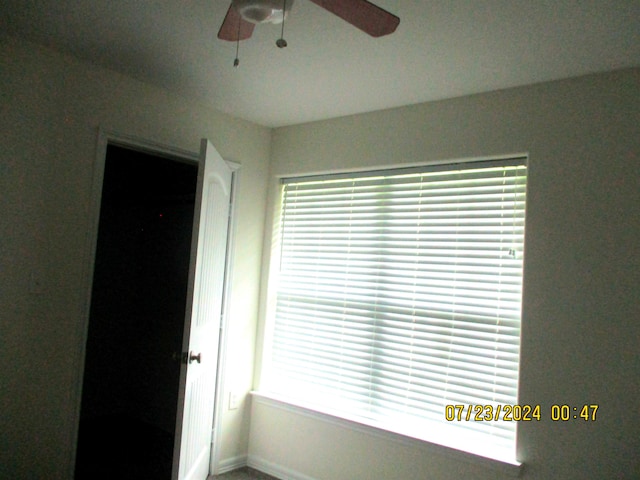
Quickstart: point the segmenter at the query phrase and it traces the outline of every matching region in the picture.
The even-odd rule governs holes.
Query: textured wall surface
[[[240,164],[236,211],[237,215],[233,261],[235,269],[230,294],[226,380],[241,397],[251,388],[264,214],[271,130],[214,111],[190,99],[181,98],[107,70],[85,64],[43,48],[5,38],[0,44],[0,128],[2,138],[0,152],[0,357],[2,380],[0,387],[0,477],[68,479],[73,457],[87,312],[88,268],[92,260],[88,236],[95,214],[91,201],[99,127],[197,154],[202,136],[211,139],[224,158]],[[222,424],[221,458],[246,455],[249,423],[248,408],[225,412]]]
[[[640,117],[640,69],[609,73],[283,128],[274,131],[271,168],[270,205],[277,201],[275,177],[348,169],[368,169],[387,166],[526,153],[529,159],[519,403],[542,406],[543,420],[518,424],[518,457],[524,463],[523,478],[537,479],[634,478],[639,477],[640,428],[630,412],[638,412],[638,400],[632,392],[640,391],[640,358],[637,353],[640,334],[640,282]],[[478,464],[448,457],[446,450],[403,445],[256,401],[253,406],[249,455],[250,463],[270,465],[318,480],[500,478],[497,473]],[[599,404],[597,422],[552,422],[549,417],[551,404]],[[266,332],[263,313],[259,332]],[[267,246],[273,234],[267,230]],[[272,215],[265,225],[274,224]]]

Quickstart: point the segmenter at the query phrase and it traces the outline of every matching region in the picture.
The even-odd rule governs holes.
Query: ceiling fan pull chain
[[[280,48],[284,48],[288,45],[286,41],[283,37],[284,37],[284,29],[286,13],[286,0],[283,0],[282,19],[281,36],[276,42],[277,47]]]
[[[236,69],[239,65],[239,52],[240,36],[242,19],[239,15],[238,17],[238,28],[236,42],[236,54],[233,65]]]

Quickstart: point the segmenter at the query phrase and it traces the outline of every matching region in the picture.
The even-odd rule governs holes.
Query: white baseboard
[[[250,467],[283,480],[316,480],[315,478],[308,476],[296,471],[271,462],[254,455],[248,455],[246,465]]]
[[[239,455],[239,456],[228,458],[220,461],[218,465],[218,470],[217,474],[222,474],[242,467],[247,466],[248,459],[247,455]]]

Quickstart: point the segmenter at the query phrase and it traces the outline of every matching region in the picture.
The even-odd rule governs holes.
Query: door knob
[[[190,364],[194,362],[195,360],[197,363],[201,363],[201,353],[195,354],[192,352],[190,352],[189,357],[189,362]]]

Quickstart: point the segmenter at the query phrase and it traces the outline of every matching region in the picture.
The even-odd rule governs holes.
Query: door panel
[[[193,234],[183,349],[183,362],[181,375],[172,479],[177,480],[205,480],[209,471],[218,352],[229,219],[232,172],[210,142],[203,139],[201,145],[201,155],[199,167],[194,218]]]

